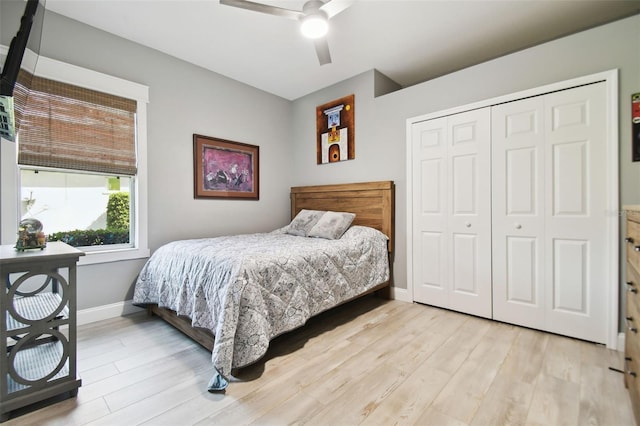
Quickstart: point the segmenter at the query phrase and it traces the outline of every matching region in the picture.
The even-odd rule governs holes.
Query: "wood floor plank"
[[[621,374],[610,370],[604,365],[598,366],[584,363],[582,370],[580,393],[580,406],[578,422],[582,425],[634,425],[634,418],[630,415],[632,411],[628,394],[624,388],[620,386]],[[618,409],[621,405],[629,409]]]
[[[306,424],[327,406],[306,394],[302,393],[298,393],[273,409],[268,411],[263,415],[257,418],[249,424],[257,426],[263,426],[296,425]]]
[[[499,373],[496,377],[472,420],[470,424],[475,426],[496,425],[521,425],[525,424],[533,395],[534,385],[532,384],[520,381],[505,373]]]
[[[199,374],[187,378],[183,377],[176,381],[172,387],[164,388],[158,392],[133,404],[129,404],[123,407],[93,421],[85,423],[88,425],[97,426],[130,425],[137,425],[149,420],[159,411],[178,406],[192,397],[197,394],[202,394],[210,377],[214,373],[213,365],[208,371],[203,371]]]
[[[137,313],[130,315],[95,322],[78,327],[77,332],[77,339],[79,343],[85,340],[95,341],[97,335],[99,341],[114,340],[120,340],[125,339],[129,336],[141,338],[146,337],[140,335],[139,329],[142,325],[146,329],[162,333],[166,328],[153,317],[146,314]]]
[[[82,425],[111,413],[106,403],[103,399],[98,399],[84,403],[80,403],[74,399],[67,399],[48,407],[22,415],[3,424],[7,426],[69,426]]]
[[[185,368],[178,371],[168,369],[164,369],[157,374],[128,386],[119,389],[103,396],[111,411],[117,411],[122,409],[137,402],[153,396],[167,389],[169,389],[186,380],[194,380],[208,376],[210,377],[213,373],[213,368],[211,364],[207,362],[203,362],[199,360],[190,368]]]
[[[506,375],[515,381],[520,381],[534,385],[541,371],[549,338],[548,334],[538,331],[522,328],[519,332],[506,359],[501,367],[501,373]]]
[[[381,402],[397,388],[407,378],[400,371],[385,363],[381,363],[372,367],[367,374],[349,382],[333,395],[333,399],[318,413],[304,424],[315,425],[336,425],[340,424],[353,425],[359,424],[363,421],[379,406]]]
[[[159,408],[152,417],[140,423],[140,425],[159,426],[191,425],[210,416],[214,412],[221,410],[228,406],[236,400],[231,396],[220,393],[215,394],[203,392],[193,394],[188,400],[182,401],[178,406],[168,406],[163,408]]]
[[[235,407],[243,407],[243,402],[250,398],[259,399],[265,394],[272,393],[272,389],[268,388],[269,383],[278,382],[275,387],[282,386],[284,382],[290,382],[291,376],[295,377],[296,373],[306,365],[306,360],[293,355],[287,356],[269,356],[262,362],[241,370],[239,376],[230,378],[231,382],[228,389],[223,393],[207,393],[203,387],[200,393],[195,394],[178,406],[169,406],[158,409],[154,416],[144,424],[157,425],[196,424],[216,415],[224,410],[237,411]],[[232,416],[227,416],[224,424],[232,424]],[[279,396],[276,391],[275,397],[283,399],[287,396]]]
[[[544,374],[576,383],[580,382],[581,354],[583,342],[573,339],[568,339],[564,337],[556,335],[550,335],[543,363],[543,370]]]
[[[219,410],[214,414],[203,420],[194,424],[200,425],[223,424],[242,424],[251,423],[266,413],[273,407],[281,404],[288,399],[294,396],[298,391],[297,387],[284,385],[304,370],[304,362],[292,362],[292,365],[285,369],[281,375],[270,381],[263,381],[263,386],[256,391],[248,393],[231,404],[224,411]]]
[[[415,424],[418,425],[426,425],[449,426],[464,426],[468,424],[450,416],[444,414],[439,411],[434,409],[429,405],[418,419]]]
[[[286,354],[283,348],[277,348],[281,343],[276,342],[274,350],[268,352],[264,360],[249,367],[239,370],[236,375],[237,381],[233,381],[227,390],[223,400],[204,409],[198,409],[196,413],[191,411],[192,401],[171,410],[171,413],[166,413],[167,418],[184,419],[187,415],[195,424],[200,423],[215,422],[223,409],[226,411],[221,416],[226,424],[242,424],[264,415],[270,410],[280,405],[310,382],[319,379],[328,371],[336,367],[343,360],[362,350],[359,346],[344,340],[327,348],[325,344],[325,351],[311,361],[305,359],[299,356],[299,352]]]
[[[456,333],[451,334],[445,341],[429,358],[429,362],[434,368],[438,368],[452,375],[456,372],[488,330],[490,326],[489,321],[480,319],[473,317],[462,317],[463,323],[456,329]]]
[[[79,368],[90,369],[112,363],[122,362],[123,369],[130,369],[134,357],[139,356],[145,357],[141,354],[147,353],[149,357],[153,357],[159,359],[172,353],[176,353],[186,348],[196,346],[193,342],[187,340],[177,331],[168,335],[164,335],[160,338],[153,339],[153,342],[143,336],[139,340],[126,345],[119,345],[117,349],[109,351],[104,351],[93,356],[78,358],[78,364]]]
[[[456,418],[466,423],[470,423],[494,380],[512,345],[516,335],[515,329],[505,327],[497,323],[489,323],[487,330],[453,376],[433,403],[433,407],[443,413]],[[499,335],[491,329],[500,331],[505,334]]]
[[[433,368],[423,360],[423,363],[417,366],[412,374],[408,375],[407,379],[398,385],[387,397],[382,400],[362,423],[362,425],[412,425],[417,423],[425,408],[430,406],[433,401],[452,377],[445,372]]]
[[[118,375],[120,372],[116,366],[112,363],[90,369],[83,369],[81,377],[83,386],[87,386],[105,379],[111,377]]]
[[[10,425],[110,425],[250,425],[319,424],[354,425],[572,425],[634,425],[633,414],[621,374],[608,368],[622,368],[623,355],[602,346],[423,305],[370,297],[347,304],[311,319],[306,326],[275,338],[263,359],[250,366],[235,371],[226,393],[212,394],[205,389],[212,372],[211,354],[159,319],[143,313],[81,326],[78,331],[78,369],[83,382],[77,397],[37,409],[4,423]]]
[[[114,392],[117,392],[151,378],[165,375],[168,370],[172,374],[178,376],[184,372],[188,372],[204,364],[205,365],[209,363],[210,356],[207,351],[194,346],[191,350],[160,359],[135,369],[127,371],[81,387],[78,393],[78,397],[83,403],[97,398],[101,398]],[[80,376],[82,376],[82,370],[80,370]]]
[[[566,425],[578,425],[579,412],[580,406],[580,385],[572,381],[565,380],[545,374],[541,374],[538,378],[535,387],[530,408],[525,424],[529,426]]]
[[[400,309],[396,309],[390,312],[385,319],[374,324],[369,323],[356,333],[347,338],[351,342],[364,345],[368,345],[371,341],[379,338],[381,333],[391,334],[392,333],[396,334],[400,330],[406,331],[409,326],[415,323],[414,318],[424,312],[419,306],[410,305]]]
[[[330,371],[319,380],[304,388],[304,392],[309,394],[320,401],[326,404],[334,399],[334,395],[347,385],[350,381],[354,380],[363,375],[367,375],[369,370],[374,366],[378,365],[397,352],[398,348],[403,346],[397,341],[402,335],[402,333],[397,333],[392,326],[390,330],[382,326],[378,328],[377,339],[372,341],[365,347],[341,364],[339,368],[336,368]]]
[[[387,362],[393,365],[400,370],[409,374],[413,371],[442,346],[444,342],[448,340],[464,322],[464,316],[458,314],[454,314],[449,311],[435,309],[427,307],[429,315],[424,319],[415,322],[420,329],[415,335],[412,327],[409,341],[403,343],[401,351],[397,351],[389,357]],[[433,358],[431,362],[435,362],[437,358]],[[442,332],[446,328],[448,332]]]

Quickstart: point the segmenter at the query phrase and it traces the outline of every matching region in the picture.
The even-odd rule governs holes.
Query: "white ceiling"
[[[512,52],[640,12],[640,0],[498,0],[494,1],[478,0],[356,0],[349,8],[332,18],[328,39],[333,63],[319,66],[313,42],[300,36],[297,21],[221,5],[215,0],[46,0],[47,9],[171,55],[284,98],[292,100],[369,70],[376,69],[405,87]],[[301,11],[304,0],[253,0]]]

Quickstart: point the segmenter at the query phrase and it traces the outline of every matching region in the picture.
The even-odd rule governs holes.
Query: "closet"
[[[519,325],[602,343],[608,343],[610,315],[609,288],[618,284],[611,281],[610,250],[614,227],[610,226],[612,198],[617,199],[617,183],[611,186],[612,162],[608,162],[608,137],[607,84],[601,81],[464,110],[463,108],[408,121],[408,165],[410,169],[409,272],[414,301]]]

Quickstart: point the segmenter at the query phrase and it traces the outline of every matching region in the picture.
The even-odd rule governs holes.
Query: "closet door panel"
[[[539,281],[537,265],[539,261],[537,258],[538,248],[537,249],[538,239],[529,237],[507,237],[506,242],[507,246],[506,251],[509,255],[507,263],[506,278],[506,300],[513,303],[519,304],[523,304],[534,307],[540,304],[539,296],[536,283]]]
[[[510,149],[506,152],[505,164],[506,172],[506,179],[503,183],[506,188],[500,188],[505,191],[506,199],[505,214],[510,216],[523,215],[527,215],[532,216],[536,214],[537,208],[539,203],[536,191],[537,184],[536,180],[537,148],[525,147],[524,148]]]
[[[443,261],[440,254],[443,243],[443,237],[442,233],[436,232],[422,232],[421,235],[422,240],[420,244],[421,251],[427,255],[423,256],[420,263],[421,283],[423,287],[428,287],[430,290],[444,293],[446,289],[444,285],[444,275],[447,271],[442,268]]]
[[[583,140],[554,144],[551,155],[553,159],[552,174],[552,204],[553,208],[552,217],[566,216],[573,218],[588,215],[587,209],[588,205],[589,192],[587,180],[588,162],[587,154],[589,149],[587,142]]]
[[[478,280],[478,266],[477,262],[478,258],[477,238],[473,235],[463,234],[454,234],[452,237],[453,244],[454,264],[452,280],[452,292],[464,295],[478,295],[480,292]]]
[[[589,314],[588,303],[589,281],[586,267],[589,255],[589,242],[585,240],[567,240],[555,239],[553,243],[553,278],[551,288],[553,296],[551,310],[558,312],[587,315]]]
[[[445,254],[447,250],[447,221],[448,213],[446,187],[448,170],[447,159],[447,119],[443,118],[413,124],[412,131],[413,213],[414,231],[412,236],[413,258],[413,282],[414,300],[440,307],[448,307],[448,262]]]
[[[544,206],[544,106],[542,99],[538,97],[492,107],[492,219],[493,308],[494,318],[504,322],[541,328],[544,324]]]
[[[452,158],[452,212],[454,216],[463,215],[470,215],[477,216],[478,212],[477,203],[477,186],[476,181],[477,177],[477,167],[476,162],[477,158],[475,154],[469,155],[460,155]]]
[[[486,108],[413,124],[412,129],[413,210],[414,233],[413,237],[413,296],[415,301],[491,318],[491,276],[490,131],[490,110]]]
[[[546,130],[547,147],[545,160],[550,167],[546,183],[547,207],[545,216],[546,250],[546,330],[592,341],[604,343],[607,338],[607,286],[612,284],[607,281],[607,255],[606,250],[607,224],[606,123],[606,95],[604,82],[589,85],[545,95],[545,115],[550,123]]]
[[[449,274],[451,285],[449,297],[449,307],[455,310],[489,318],[492,316],[491,301],[491,214],[490,191],[491,159],[490,108],[485,108],[448,117],[449,166],[448,187],[450,213],[448,218],[449,254]]]

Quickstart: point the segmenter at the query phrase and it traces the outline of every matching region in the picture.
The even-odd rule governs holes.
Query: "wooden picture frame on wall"
[[[317,133],[316,137],[317,151],[317,164],[323,164],[355,159],[355,95],[352,94],[316,107],[316,123]]]
[[[251,145],[217,138],[194,134],[193,138],[194,158],[194,198],[235,199],[242,199],[259,200],[259,146]]]

